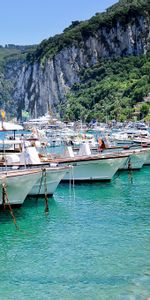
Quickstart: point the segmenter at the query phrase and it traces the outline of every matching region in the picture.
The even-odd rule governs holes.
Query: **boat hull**
[[[150,152],[149,153],[148,151],[147,158],[144,163],[144,165],[150,165]]]
[[[104,181],[111,180],[114,175],[117,171],[119,167],[125,163],[127,159],[127,157],[120,157],[118,158],[102,159],[82,161],[76,161],[68,163],[73,166],[73,169],[69,170],[66,174],[62,180],[63,181],[68,181],[72,179],[76,181]],[[65,163],[62,164],[65,165]]]
[[[148,157],[148,153],[140,152],[138,153],[134,153],[130,154],[129,159],[125,164],[125,165],[120,168],[120,170],[140,170],[146,161]]]
[[[41,175],[41,171],[40,170],[37,172],[28,172],[20,171],[14,175],[12,171],[9,172],[5,175],[1,175],[0,178],[0,205],[2,205],[4,204],[4,191],[2,186],[3,184],[5,185],[8,198],[8,200],[8,202],[6,197],[5,200],[6,198],[5,204],[8,205],[8,204],[13,205],[22,205],[26,197],[34,184],[40,179]]]
[[[58,185],[64,176],[67,171],[68,171],[69,167],[57,168],[54,169],[50,168],[46,168],[44,172],[43,170],[43,178],[38,180],[29,193],[29,195],[30,195],[37,196],[35,195],[43,196],[46,194],[50,196],[52,196],[54,193]],[[46,175],[46,179],[45,177]]]

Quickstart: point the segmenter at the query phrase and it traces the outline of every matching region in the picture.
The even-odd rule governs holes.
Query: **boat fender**
[[[50,163],[50,167],[54,167],[58,166],[58,163]]]

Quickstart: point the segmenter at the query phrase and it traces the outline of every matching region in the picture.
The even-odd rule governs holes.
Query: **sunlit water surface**
[[[44,214],[44,199],[39,199],[37,203],[34,199],[27,199],[22,208],[14,210],[20,230],[16,230],[9,212],[0,212],[0,299],[22,300],[27,299],[77,300],[122,299],[148,299],[150,295],[150,238],[149,234],[150,228],[150,167],[144,167],[141,171],[133,173],[133,182],[127,172],[119,174],[111,183],[100,183],[75,185],[75,192],[71,186],[64,184],[59,185],[54,197],[49,199],[49,215]]]

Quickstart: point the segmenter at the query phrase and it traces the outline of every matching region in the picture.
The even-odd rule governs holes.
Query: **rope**
[[[17,230],[19,229],[18,225],[17,224],[16,219],[14,215],[13,210],[10,204],[8,197],[6,183],[3,182],[2,185],[2,196],[4,209],[6,208],[6,204],[8,206],[10,213],[13,219],[13,221]]]
[[[44,180],[44,187],[45,203],[45,213],[48,213],[49,209],[48,204],[47,187],[46,173],[46,169],[43,168],[42,171],[42,175],[40,181],[39,188],[36,198],[36,204],[39,198],[40,194],[40,193],[42,186]]]
[[[72,173],[70,169],[69,174],[69,199],[71,202],[72,194]]]
[[[119,176],[120,178],[121,172],[122,171],[118,169],[114,176],[114,177],[116,180]]]
[[[49,210],[48,203],[47,188],[47,182],[46,178],[47,180],[46,176],[47,174],[46,173],[46,169],[44,169],[43,172],[44,180],[44,184],[45,198],[45,213],[47,214]]]
[[[75,184],[74,173],[73,172],[74,168],[72,165],[69,172],[69,198],[71,202],[72,198],[73,198],[74,201],[75,199]]]
[[[133,183],[132,169],[131,159],[129,155],[128,164],[128,176],[131,183]]]
[[[71,168],[72,178],[72,184],[73,194],[73,198],[75,202],[75,185],[74,172],[74,167]]]
[[[42,175],[40,181],[39,188],[36,198],[36,204],[37,204],[39,197],[42,185],[44,177],[44,169],[42,169]]]

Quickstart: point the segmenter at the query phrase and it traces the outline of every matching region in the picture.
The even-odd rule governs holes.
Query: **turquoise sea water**
[[[75,194],[68,184],[60,184],[53,198],[49,199],[49,215],[44,214],[44,200],[40,198],[37,204],[34,199],[27,199],[22,208],[14,210],[20,230],[16,230],[11,218],[8,212],[0,212],[0,299],[20,300],[29,299],[75,300],[126,299],[147,300],[150,294],[150,191],[150,167],[144,167],[141,171],[133,173],[132,181],[127,172],[122,173],[110,183],[99,183],[75,185]]]

